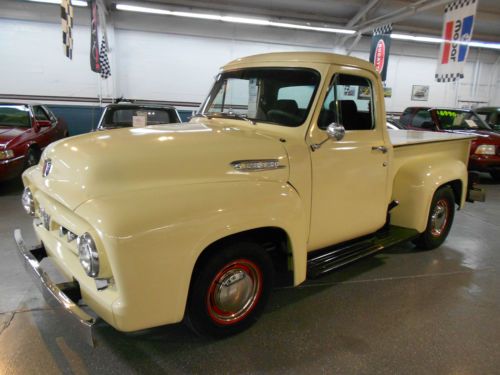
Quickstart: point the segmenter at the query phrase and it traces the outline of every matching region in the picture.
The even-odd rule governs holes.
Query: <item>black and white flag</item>
[[[99,61],[101,70],[100,72],[101,76],[103,79],[107,79],[111,75],[111,71],[107,53],[107,49],[108,50],[105,38],[103,36],[102,40],[99,53]]]
[[[73,39],[72,35],[73,19],[73,8],[70,0],[61,0],[61,22],[62,32],[63,50],[67,58],[72,59]]]

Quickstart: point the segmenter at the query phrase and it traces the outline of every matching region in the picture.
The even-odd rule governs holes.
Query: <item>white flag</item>
[[[437,70],[435,77],[438,82],[449,82],[463,77],[463,70],[468,53],[468,45],[464,43],[471,41],[474,22],[478,0],[458,0],[445,6],[444,23],[442,37],[444,41],[441,46]]]

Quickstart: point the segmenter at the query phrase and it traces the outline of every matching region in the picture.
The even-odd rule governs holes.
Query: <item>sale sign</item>
[[[458,0],[447,5],[445,9],[443,33],[442,36],[443,41],[441,45],[440,54],[437,70],[435,77],[438,82],[450,82],[463,77],[463,71],[467,56],[469,47],[467,43],[471,40],[473,29],[474,21],[478,0]]]

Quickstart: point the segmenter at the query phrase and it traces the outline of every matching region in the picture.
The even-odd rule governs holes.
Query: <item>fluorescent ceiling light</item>
[[[311,26],[289,23],[272,21],[264,19],[233,16],[226,16],[211,14],[188,12],[172,11],[161,9],[130,5],[122,4],[117,4],[116,9],[124,11],[164,15],[200,19],[242,24],[277,27],[283,28],[322,32],[346,34],[354,34],[355,30],[335,28]]]
[[[436,37],[418,36],[403,34],[392,33],[391,36],[392,39],[405,40],[418,42],[431,43],[442,43],[446,41],[441,38]],[[452,44],[467,45],[470,47],[484,48],[489,49],[495,49],[500,50],[500,43],[487,42],[477,41],[456,41]]]
[[[83,7],[87,7],[88,4],[87,1],[79,0],[71,0],[71,4],[74,6]],[[56,4],[61,5],[61,1],[59,0],[28,0],[28,1],[41,3]]]

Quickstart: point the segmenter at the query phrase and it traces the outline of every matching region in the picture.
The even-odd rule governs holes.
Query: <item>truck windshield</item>
[[[314,96],[319,84],[320,78],[319,73],[311,69],[283,68],[251,68],[234,71],[226,72],[219,75],[199,114],[211,117],[226,117],[244,119],[294,127],[303,124],[308,115]]]
[[[445,109],[442,110],[438,109],[435,113],[439,122],[440,128],[444,130],[492,130],[482,119],[472,112],[468,111],[453,110]]]
[[[31,127],[31,124],[29,110],[28,106],[22,105],[0,104],[0,126],[19,127]]]

